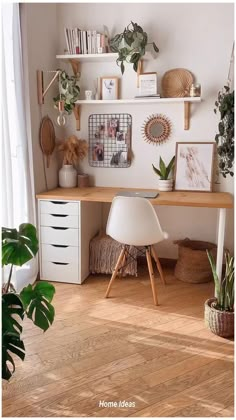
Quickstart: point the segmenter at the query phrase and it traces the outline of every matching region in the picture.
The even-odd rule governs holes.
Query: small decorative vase
[[[159,179],[158,183],[158,187],[159,191],[172,191],[173,187],[173,179],[163,180]]]
[[[69,188],[76,187],[77,185],[77,172],[73,166],[74,165],[63,165],[61,169],[59,171],[59,186],[65,188]]]

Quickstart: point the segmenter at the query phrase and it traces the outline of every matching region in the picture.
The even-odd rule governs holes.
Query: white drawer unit
[[[102,208],[101,203],[97,203],[72,200],[65,200],[63,194],[63,189],[60,189],[63,199],[55,199],[50,197],[46,198],[39,198],[38,203],[39,229],[38,227],[40,247],[40,279],[50,281],[80,284],[89,276],[89,244],[91,239],[97,234],[101,227],[102,219]]]

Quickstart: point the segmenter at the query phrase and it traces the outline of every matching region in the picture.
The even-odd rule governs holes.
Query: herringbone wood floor
[[[27,357],[24,362],[17,362],[16,372],[10,383],[3,383],[3,417],[78,417],[82,416],[117,417],[135,416],[176,417],[233,417],[233,342],[216,336],[205,328],[203,320],[203,306],[205,299],[213,295],[213,284],[198,285],[183,283],[174,279],[173,270],[167,269],[165,273],[168,285],[164,286],[157,280],[160,306],[154,307],[147,271],[141,267],[138,278],[117,279],[111,293],[111,298],[106,300],[103,298],[110,276],[92,276],[81,286],[66,284],[56,284],[56,293],[54,301],[56,312],[56,318],[53,326],[44,334],[26,320],[24,336]],[[99,402],[124,401],[133,403],[134,407],[122,407],[110,408],[99,407]]]

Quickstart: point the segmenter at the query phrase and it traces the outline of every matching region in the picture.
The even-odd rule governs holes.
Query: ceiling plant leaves
[[[110,41],[110,51],[118,53],[117,63],[121,69],[121,73],[123,74],[125,70],[125,63],[132,63],[134,71],[137,72],[140,59],[145,55],[147,45],[150,45],[154,50],[158,54],[159,50],[155,42],[148,42],[148,36],[141,26],[131,21],[129,25],[125,27],[123,32],[114,36]]]

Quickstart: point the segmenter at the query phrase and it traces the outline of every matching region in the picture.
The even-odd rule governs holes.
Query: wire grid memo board
[[[132,126],[132,118],[130,114],[93,114],[89,116],[89,165],[94,167],[119,168],[128,168],[131,164],[131,148]]]

